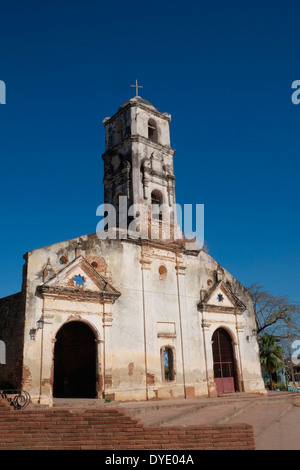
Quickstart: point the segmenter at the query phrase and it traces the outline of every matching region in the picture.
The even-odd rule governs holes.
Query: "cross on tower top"
[[[139,86],[138,83],[137,79],[135,85],[129,85],[132,87],[136,88],[136,96],[138,96],[138,88],[143,88],[143,86]]]

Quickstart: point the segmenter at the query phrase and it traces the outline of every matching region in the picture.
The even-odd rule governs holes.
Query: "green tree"
[[[259,340],[260,356],[260,360],[262,368],[269,374],[270,378],[270,384],[271,390],[273,389],[272,384],[272,374],[283,367],[284,363],[283,362],[283,351],[282,347],[278,344],[279,340],[274,336],[269,334],[264,334]]]

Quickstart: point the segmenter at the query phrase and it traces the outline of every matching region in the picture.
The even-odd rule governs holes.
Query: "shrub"
[[[269,382],[267,382],[266,381],[265,386],[267,390],[271,390],[270,384],[270,380]],[[272,386],[273,390],[276,390],[276,385],[274,381],[272,381]]]
[[[280,382],[278,382],[275,387],[277,391],[278,390],[283,391],[287,389],[286,385],[284,383]]]

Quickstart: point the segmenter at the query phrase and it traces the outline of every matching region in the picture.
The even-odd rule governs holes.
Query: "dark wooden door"
[[[218,394],[236,392],[235,383],[235,378],[234,361],[231,338],[225,329],[220,328],[215,331],[212,338],[213,344],[214,378],[217,389]]]
[[[57,333],[54,354],[54,373],[53,396],[63,398],[96,398],[96,349],[95,336],[91,329],[84,323],[78,321],[74,321],[64,325]]]

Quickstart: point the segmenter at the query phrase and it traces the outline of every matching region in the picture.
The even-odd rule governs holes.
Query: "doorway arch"
[[[212,337],[213,364],[214,366],[214,378],[218,394],[227,393],[232,393],[236,391],[236,376],[235,363],[232,344],[232,340],[228,332],[223,328],[218,328],[214,333]]]
[[[73,321],[63,325],[57,333],[54,351],[54,371],[53,396],[57,398],[96,398],[97,394],[96,386],[97,374],[97,359],[96,338],[92,329],[85,323],[78,321]]]

